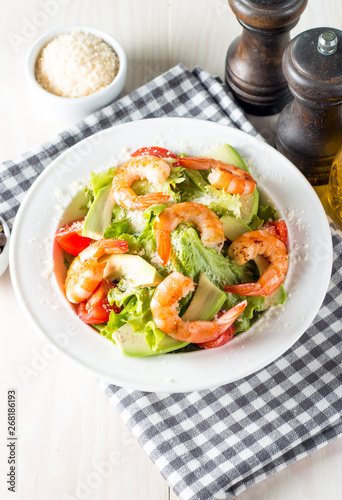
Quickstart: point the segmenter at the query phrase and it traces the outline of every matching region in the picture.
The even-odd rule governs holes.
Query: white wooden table
[[[92,376],[47,349],[46,345],[26,322],[17,304],[7,271],[0,279],[0,499],[16,498],[25,500],[68,499],[104,500],[111,499],[129,500],[176,499],[164,480],[123,424]],[[99,27],[113,34],[123,44],[128,56],[128,79],[125,91],[129,92],[180,61],[190,68],[198,65],[223,78],[225,54],[230,43],[242,30],[228,6],[227,0],[52,0],[18,0],[14,1],[0,0],[1,86],[0,113],[0,159],[5,160],[36,146],[70,124],[47,115],[42,121],[30,110],[24,71],[24,60],[31,43],[44,32],[66,24],[87,24]],[[241,494],[238,500],[340,500],[342,496],[342,441],[338,440]],[[18,439],[17,456],[18,463],[17,494],[7,492],[4,476],[7,472],[6,425],[7,389],[17,388]],[[342,10],[340,0],[309,0],[309,4],[292,35],[316,26],[342,27]],[[271,142],[276,119],[251,118],[260,132]],[[111,455],[113,464],[108,466]]]

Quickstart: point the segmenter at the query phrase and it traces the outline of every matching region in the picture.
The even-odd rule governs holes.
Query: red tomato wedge
[[[84,221],[85,217],[74,221],[58,229],[55,235],[55,238],[61,248],[70,254],[76,256],[83,250],[89,246],[93,241],[91,238],[83,237],[82,233]]]
[[[197,344],[200,348],[208,349],[220,347],[224,345],[230,341],[233,337],[235,333],[236,329],[235,325],[233,324],[222,334],[220,336],[213,340]]]
[[[132,153],[132,157],[149,155],[161,158],[171,158],[178,159],[177,155],[167,149],[160,147],[143,147]]]
[[[97,324],[107,322],[109,319],[110,314],[112,310],[117,314],[121,310],[115,305],[111,306],[108,301],[108,292],[117,285],[108,280],[102,280],[89,299],[78,304],[77,311],[78,316],[84,323]]]
[[[263,224],[260,229],[268,231],[279,239],[287,246],[288,240],[288,232],[286,222],[283,220],[277,220],[275,221],[270,221]]]

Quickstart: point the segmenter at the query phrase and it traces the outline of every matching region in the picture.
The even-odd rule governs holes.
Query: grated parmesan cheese
[[[36,64],[35,74],[38,84],[47,91],[58,96],[78,98],[93,94],[107,87],[115,78],[119,69],[119,60],[116,53],[110,46],[97,36],[77,30],[71,33],[62,34],[47,44],[39,54]]]

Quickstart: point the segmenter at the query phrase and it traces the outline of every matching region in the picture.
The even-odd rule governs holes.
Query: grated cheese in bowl
[[[35,76],[39,85],[47,91],[58,96],[76,98],[88,96],[106,88],[117,76],[119,69],[119,59],[113,48],[96,35],[89,33],[85,33],[80,30],[76,30],[72,32],[61,34],[48,43],[41,51],[37,59],[35,70]]]

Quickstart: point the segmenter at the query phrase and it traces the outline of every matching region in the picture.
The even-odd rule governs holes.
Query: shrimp
[[[189,222],[198,226],[201,232],[201,239],[204,245],[209,248],[215,248],[220,252],[225,240],[223,228],[223,224],[214,212],[207,207],[201,204],[192,202],[185,202],[174,205],[163,210],[156,221],[154,227],[158,253],[164,267],[169,259],[171,248],[171,238],[170,233],[182,222]]]
[[[165,193],[157,192],[140,196],[135,194],[131,187],[134,181],[141,179],[146,179],[153,184],[161,184],[166,181],[170,174],[170,167],[163,159],[152,156],[141,156],[132,158],[126,163],[119,168],[113,179],[112,186],[112,195],[115,202],[120,206],[127,209],[145,209],[152,205],[164,202],[171,197]]]
[[[252,283],[232,285],[225,288],[226,291],[246,296],[251,296],[268,295],[278,288],[284,280],[288,267],[288,253],[285,245],[282,241],[272,234],[265,230],[258,230],[245,233],[234,241],[231,245],[228,251],[229,255],[238,265],[242,265],[259,255],[263,255],[271,263],[262,274],[256,283]]]
[[[156,288],[150,304],[150,308],[155,322],[158,328],[166,334],[180,341],[199,343],[210,341],[215,339],[228,329],[243,311],[247,304],[247,300],[242,301],[230,309],[219,318],[211,321],[184,321],[179,317],[177,309],[180,299],[186,295],[195,288],[193,280],[178,272],[173,272],[164,279]]]
[[[209,174],[208,179],[211,185],[216,188],[231,194],[247,195],[253,192],[257,184],[257,183],[249,172],[238,168],[232,165],[227,164],[221,161],[210,158],[188,157],[178,159],[180,165],[185,168],[197,170],[207,170],[212,169],[212,172]]]
[[[67,299],[73,303],[79,303],[89,298],[102,280],[104,276],[104,270],[107,262],[99,263],[98,260],[103,254],[119,254],[128,252],[128,245],[126,241],[118,239],[102,239],[93,243],[80,253],[72,262],[68,270],[65,285],[65,291]]]

